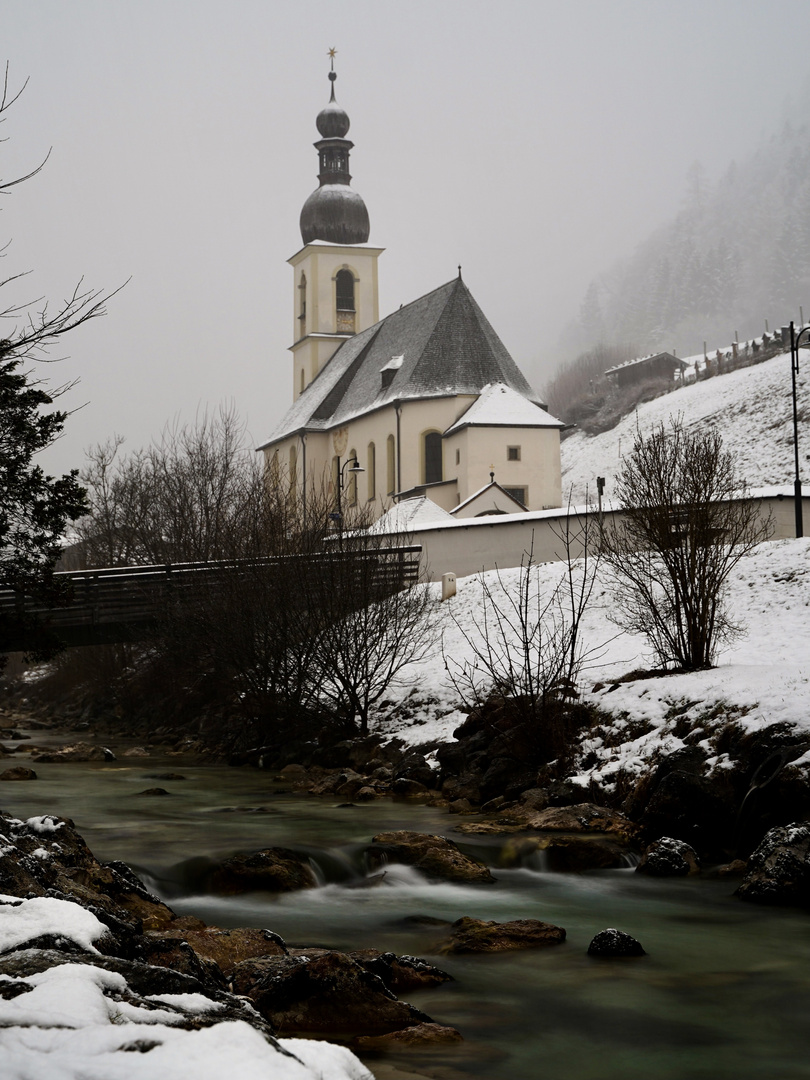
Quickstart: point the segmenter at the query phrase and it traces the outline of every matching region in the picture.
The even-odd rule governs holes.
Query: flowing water
[[[701,1080],[810,1077],[810,922],[801,911],[761,909],[733,898],[734,882],[702,879],[649,880],[626,870],[573,874],[548,874],[538,862],[509,870],[497,869],[498,843],[470,849],[491,861],[498,883],[479,887],[429,884],[408,868],[389,867],[382,886],[357,889],[364,873],[363,849],[377,831],[402,828],[449,835],[458,820],[437,809],[390,800],[350,807],[291,793],[260,772],[187,762],[176,757],[122,758],[108,764],[35,765],[39,781],[0,785],[1,809],[21,817],[50,813],[71,817],[98,858],[128,861],[174,909],[222,926],[260,926],[281,934],[291,944],[355,949],[371,947],[422,956],[453,974],[455,982],[408,996],[413,1004],[464,1033],[464,1044],[394,1058],[364,1057],[380,1080],[430,1076],[446,1080],[480,1077],[495,1080]],[[219,898],[199,893],[200,868],[214,858],[268,846],[286,846],[308,852],[322,886],[290,895]],[[489,956],[441,957],[435,951],[442,928],[430,920],[453,920],[463,915],[492,919],[539,918],[567,928],[565,945]],[[596,961],[585,954],[593,934],[613,925],[639,938],[649,955],[639,959]],[[169,790],[166,796],[138,794],[157,785]],[[167,771],[182,773],[184,780],[155,779]]]

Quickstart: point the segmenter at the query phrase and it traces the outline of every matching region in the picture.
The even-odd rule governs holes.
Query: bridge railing
[[[311,574],[328,573],[330,565],[342,562],[350,565],[351,573],[361,575],[376,588],[394,589],[413,584],[418,580],[421,545],[398,547],[358,548],[247,560],[193,562],[59,572],[54,575],[57,581],[69,582],[71,598],[63,607],[54,607],[12,589],[0,589],[0,615],[11,621],[34,617],[68,643],[87,643],[138,636],[127,632],[156,621],[169,600],[203,587],[216,588],[218,582],[276,568],[282,573],[296,560],[298,573],[302,560]],[[93,628],[107,628],[108,634],[87,634]],[[6,642],[3,648],[10,650],[15,646]]]

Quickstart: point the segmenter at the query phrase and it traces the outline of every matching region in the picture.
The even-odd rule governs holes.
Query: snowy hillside
[[[792,484],[794,471],[790,355],[783,354],[757,365],[686,386],[640,406],[611,430],[593,437],[576,431],[562,441],[562,482],[564,502],[573,489],[573,503],[584,502],[586,486],[593,497],[596,475],[606,476],[606,494],[609,499],[612,491],[611,479],[616,473],[621,457],[631,449],[637,427],[644,433],[672,417],[680,416],[688,427],[703,426],[719,429],[725,446],[735,454],[741,475],[751,488]],[[801,465],[805,481],[810,475],[810,356],[802,354],[798,384]]]
[[[586,699],[614,717],[613,750],[587,745],[597,763],[580,776],[580,783],[596,781],[609,789],[617,770],[634,773],[643,770],[662,750],[670,752],[683,744],[676,732],[675,706],[684,703],[677,715],[704,723],[707,733],[733,716],[746,731],[783,721],[810,734],[810,538],[764,542],[737,565],[730,578],[728,602],[732,621],[745,632],[720,652],[716,669],[613,685],[621,675],[651,665],[652,658],[643,639],[621,632],[611,618],[614,604],[606,581],[598,579],[581,627],[588,656],[581,680]],[[413,744],[452,740],[452,731],[466,718],[447,673],[474,659],[470,644],[482,634],[481,574],[458,580],[458,595],[438,607],[439,632],[444,646],[405,670],[398,692],[388,696],[399,705],[378,721],[377,729]],[[500,606],[509,610],[504,591],[516,596],[519,568],[483,574]],[[562,563],[547,563],[536,568],[540,592],[547,594],[565,571]],[[628,717],[645,720],[649,730],[640,738],[631,723],[623,734]],[[430,586],[438,601],[439,585]],[[707,714],[721,717],[714,721],[706,720]]]

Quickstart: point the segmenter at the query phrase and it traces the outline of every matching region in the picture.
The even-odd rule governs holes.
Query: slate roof
[[[503,383],[534,403],[543,404],[509,354],[464,283],[459,277],[392,313],[377,324],[346,340],[288,411],[282,421],[261,449],[300,431],[329,430],[390,403],[463,394],[478,395],[487,384]],[[390,378],[393,357],[402,358],[387,386],[383,388],[382,368]]]

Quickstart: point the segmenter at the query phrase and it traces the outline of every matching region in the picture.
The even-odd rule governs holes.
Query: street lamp
[[[342,494],[344,486],[344,477],[346,470],[355,477],[360,473],[365,471],[358,463],[356,458],[348,458],[341,468],[340,459],[338,455],[337,462],[337,510],[335,514],[329,515],[336,521],[338,529],[342,531]]]
[[[804,327],[796,333],[793,321],[790,322],[793,420],[795,473],[794,480],[794,493],[796,534],[797,538],[803,536],[802,493],[799,464],[798,431],[797,389],[796,381],[799,370],[799,348],[804,347],[810,347],[810,326]]]

